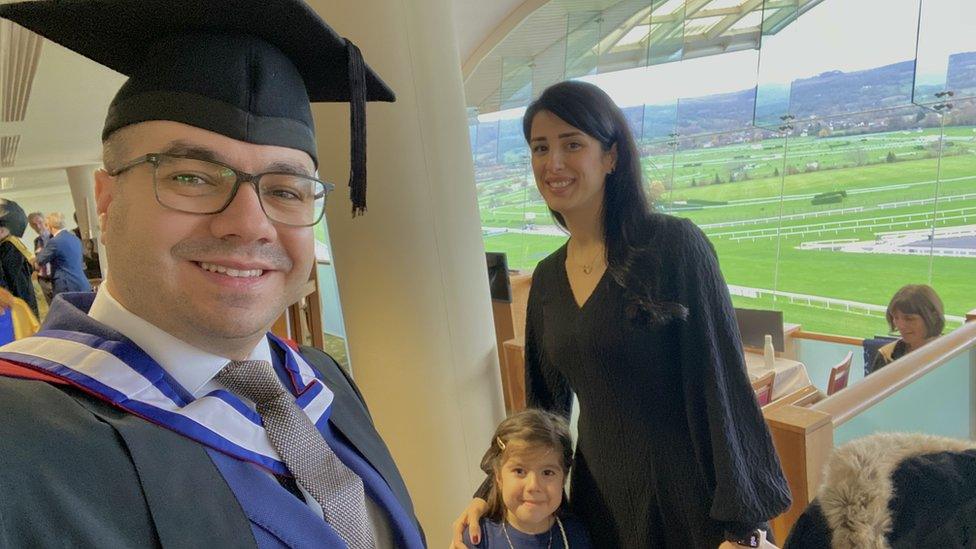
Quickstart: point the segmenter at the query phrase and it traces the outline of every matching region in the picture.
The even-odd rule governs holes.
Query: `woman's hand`
[[[0,309],[6,309],[14,307],[14,296],[4,288],[0,288]]]
[[[480,519],[487,511],[488,504],[484,499],[478,498],[474,498],[465,510],[452,525],[454,536],[452,542],[451,549],[465,549],[465,545],[463,542],[463,532],[467,526],[469,537],[474,544],[480,543],[481,539],[481,533],[479,523]]]

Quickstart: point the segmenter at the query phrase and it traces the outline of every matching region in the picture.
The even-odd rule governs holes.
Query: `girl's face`
[[[533,118],[530,131],[530,146],[534,176],[539,191],[549,208],[566,216],[590,215],[597,216],[601,212],[606,175],[612,171],[616,158],[615,144],[610,151],[604,151],[600,142],[547,111],[540,111]]]
[[[895,309],[892,314],[893,323],[900,336],[910,348],[915,348],[924,344],[927,338],[927,328],[923,319],[919,314],[904,313]]]
[[[495,475],[506,509],[506,518],[512,526],[523,532],[531,534],[546,532],[551,526],[551,517],[561,504],[565,475],[558,451],[549,447],[523,448],[516,448]]]

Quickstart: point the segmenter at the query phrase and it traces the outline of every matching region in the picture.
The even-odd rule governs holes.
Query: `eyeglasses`
[[[114,177],[142,164],[150,164],[153,168],[154,193],[158,203],[167,208],[187,213],[202,214],[214,214],[222,212],[230,205],[242,184],[247,183],[254,185],[263,212],[273,221],[286,225],[303,227],[316,225],[323,216],[327,196],[334,189],[334,185],[314,178],[285,172],[270,172],[251,175],[220,163],[184,156],[156,153],[149,153],[108,174]]]

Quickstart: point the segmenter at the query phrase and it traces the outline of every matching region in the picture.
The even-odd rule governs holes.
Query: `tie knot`
[[[230,361],[217,375],[215,379],[234,393],[252,400],[257,405],[265,404],[287,392],[285,388],[276,375],[269,362],[256,360],[245,360],[243,361]]]

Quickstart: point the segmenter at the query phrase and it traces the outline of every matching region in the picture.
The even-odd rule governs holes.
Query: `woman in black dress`
[[[578,442],[570,488],[570,506],[590,531],[595,548],[717,548],[725,541],[741,542],[790,505],[789,491],[747,376],[730,298],[711,244],[696,226],[684,219],[652,213],[644,192],[637,148],[622,112],[602,90],[590,84],[570,81],[551,86],[526,111],[523,124],[537,186],[557,222],[571,234],[568,243],[537,264],[528,301],[525,352],[527,404],[569,416],[573,393],[579,400]],[[480,514],[483,502],[476,498],[455,525],[456,531]]]

